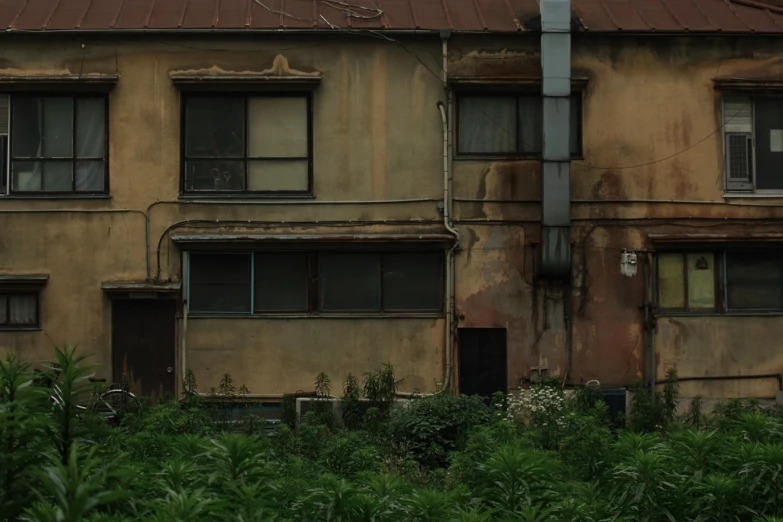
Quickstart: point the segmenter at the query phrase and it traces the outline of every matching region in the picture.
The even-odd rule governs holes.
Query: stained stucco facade
[[[119,76],[109,95],[109,196],[92,198],[0,198],[0,266],[4,274],[48,274],[41,296],[39,331],[0,331],[1,350],[35,361],[49,358],[52,344],[72,343],[95,355],[99,375],[112,378],[112,300],[101,284],[120,281],[179,283],[183,280],[183,249],[170,239],[178,232],[221,234],[443,234],[443,132],[437,102],[448,102],[442,81],[442,43],[437,35],[404,38],[396,42],[365,36],[170,37],[142,35],[107,38],[29,37],[15,36],[0,47],[0,73],[4,78],[69,75],[74,86],[98,74]],[[783,333],[783,314],[660,315],[645,328],[643,266],[657,248],[648,234],[775,232],[782,218],[778,198],[724,198],[721,92],[715,88],[714,78],[750,77],[775,79],[781,76],[780,43],[763,37],[653,37],[574,35],[572,73],[582,94],[582,156],[571,163],[573,263],[571,284],[536,279],[536,248],[540,233],[541,170],[539,161],[453,158],[453,220],[461,239],[455,259],[455,300],[458,328],[506,328],[508,388],[516,388],[537,365],[575,385],[596,378],[605,386],[623,386],[648,374],[651,349],[655,350],[654,372],[660,380],[672,366],[683,376],[777,374],[783,367],[773,341]],[[216,385],[225,372],[260,396],[311,389],[315,375],[323,370],[338,382],[349,372],[360,374],[387,362],[394,365],[401,391],[433,391],[446,372],[446,314],[381,317],[190,317],[184,327],[181,290],[177,297],[175,355],[178,381],[185,366],[194,372],[203,390]],[[313,199],[181,199],[181,90],[171,80],[177,74],[263,73],[321,76],[313,92]],[[452,36],[448,42],[448,77],[464,82],[517,84],[529,88],[540,76],[539,36]],[[778,390],[775,379],[683,383],[683,395],[771,397]],[[621,277],[619,262],[622,249],[644,249],[637,277]]]

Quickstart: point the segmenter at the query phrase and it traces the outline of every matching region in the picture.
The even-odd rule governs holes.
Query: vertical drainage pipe
[[[454,352],[454,334],[456,322],[455,281],[455,254],[460,245],[460,234],[453,226],[452,213],[453,204],[452,191],[452,177],[451,160],[453,143],[452,138],[452,131],[453,97],[448,85],[448,40],[451,31],[441,31],[442,57],[442,81],[447,100],[448,107],[441,102],[437,104],[441,116],[443,136],[443,221],[445,229],[454,237],[454,243],[446,254],[446,292],[444,305],[446,314],[445,337],[445,364],[443,390],[449,390],[453,388]]]

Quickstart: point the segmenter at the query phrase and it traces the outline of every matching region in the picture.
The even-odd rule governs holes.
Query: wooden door
[[[175,322],[176,300],[166,299],[120,299],[112,301],[112,354],[113,382],[118,383],[127,382],[134,394],[151,397],[161,397],[167,394],[173,394],[175,390]]]
[[[496,392],[507,392],[507,361],[506,328],[458,328],[459,352],[459,393],[467,395],[479,395],[485,397],[489,397]]]

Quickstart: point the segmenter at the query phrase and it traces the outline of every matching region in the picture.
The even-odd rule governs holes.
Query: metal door
[[[489,397],[496,392],[500,391],[505,393],[507,389],[507,361],[506,328],[458,328],[459,352],[459,390],[461,394]]]
[[[175,392],[175,323],[176,301],[169,299],[122,299],[112,301],[112,356],[113,380],[118,383],[126,382],[135,394],[151,397],[158,397]]]

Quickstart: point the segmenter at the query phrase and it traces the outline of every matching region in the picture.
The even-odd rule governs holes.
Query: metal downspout
[[[448,84],[448,40],[451,31],[441,31],[442,55],[442,81],[447,100],[447,107],[440,101],[437,105],[441,115],[443,135],[443,221],[445,229],[454,236],[454,245],[446,252],[446,293],[444,302],[446,314],[445,337],[445,357],[446,361],[444,373],[443,391],[453,389],[454,351],[455,327],[456,323],[455,280],[455,254],[460,245],[460,234],[453,226],[452,211],[453,207],[451,158],[452,154],[452,132],[453,96]]]

